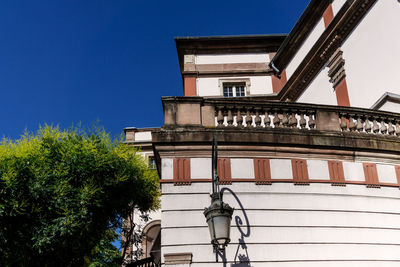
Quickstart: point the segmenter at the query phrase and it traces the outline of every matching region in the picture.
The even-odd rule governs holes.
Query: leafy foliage
[[[113,236],[111,230],[121,226],[121,218],[129,215],[134,207],[144,211],[157,208],[159,192],[157,175],[147,167],[143,159],[130,147],[120,142],[111,140],[104,130],[97,130],[86,133],[76,129],[61,131],[57,128],[47,126],[40,129],[36,135],[26,134],[16,141],[3,140],[0,145],[0,262],[7,266],[78,266],[89,265],[99,254]]]

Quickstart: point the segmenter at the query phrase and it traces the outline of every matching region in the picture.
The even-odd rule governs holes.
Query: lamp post
[[[211,244],[213,245],[214,251],[216,254],[216,262],[218,262],[218,252],[224,253],[226,247],[230,241],[230,229],[232,216],[234,209],[227,204],[223,202],[223,196],[219,188],[219,179],[217,171],[218,155],[217,140],[215,135],[213,139],[212,150],[212,184],[211,205],[207,208],[205,208],[204,213],[208,225],[211,238]]]

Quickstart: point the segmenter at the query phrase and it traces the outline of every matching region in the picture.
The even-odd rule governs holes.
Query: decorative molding
[[[350,34],[371,7],[377,0],[356,0],[352,1],[347,1],[325,30],[309,52],[305,57],[284,87],[278,95],[281,101],[296,101],[323,67],[335,51],[341,46],[343,42]]]
[[[256,74],[267,74],[272,75],[273,71],[268,65],[268,63],[229,63],[207,64],[197,64],[189,63],[184,65],[184,70],[181,74],[185,76],[187,75],[193,75],[194,72],[197,77],[204,76],[226,75],[229,74],[240,74],[244,75],[245,74],[251,75]]]
[[[286,34],[278,34],[274,35],[252,35],[230,36],[220,36],[198,37],[176,37],[175,40],[181,73],[184,71],[184,65],[185,55],[216,54],[230,54],[251,53],[255,53],[264,52],[262,53],[276,52],[287,36]]]
[[[363,167],[365,176],[365,180],[367,185],[367,187],[374,188],[380,188],[379,182],[376,165],[375,163],[363,163]]]
[[[340,82],[346,77],[345,68],[344,70],[345,61],[343,58],[343,51],[339,48],[337,48],[335,52],[331,56],[327,65],[327,67],[329,67],[328,75],[330,78],[330,82],[332,83],[334,90]]]
[[[271,177],[270,162],[268,158],[254,158],[254,164],[255,182],[256,184],[271,185]]]
[[[328,164],[330,179],[331,181],[333,186],[346,186],[345,182],[343,165],[341,161],[334,161],[330,160],[329,159]]]
[[[390,102],[400,104],[400,95],[388,92],[385,92],[371,107],[370,109],[377,110],[379,110],[385,103]]]
[[[181,253],[170,253],[164,254],[164,261],[165,265],[176,265],[191,264],[193,255],[191,252],[183,252]]]
[[[309,185],[310,182],[308,172],[307,165],[307,161],[303,159],[292,159],[291,161],[292,165],[293,181],[295,185]]]
[[[190,175],[190,158],[174,158],[173,161],[173,179],[174,185],[190,185],[191,180]]]
[[[233,183],[232,182],[231,171],[230,158],[219,158],[218,161],[218,172],[219,180],[220,184],[224,184],[224,185]]]
[[[286,68],[289,63],[295,55],[321,18],[324,12],[329,5],[333,1],[329,0],[311,0],[306,9],[296,23],[292,30],[279,48],[276,54],[273,58],[271,62],[281,71]]]
[[[293,177],[287,178],[283,177],[279,178],[275,178],[271,177],[271,159],[282,159],[274,157],[269,158],[261,157],[253,157],[254,171],[255,174],[253,179],[245,178],[231,178],[231,163],[230,158],[223,158],[218,160],[218,172],[221,184],[225,185],[240,182],[250,182],[259,185],[270,185],[274,183],[292,183],[295,185],[309,185],[313,183],[331,183],[332,186],[345,186],[349,184],[364,185],[368,188],[380,188],[381,186],[390,187],[400,187],[400,165],[388,165],[393,169],[396,177],[390,178],[397,182],[387,182],[387,177],[379,177],[376,162],[371,162],[328,160],[326,166],[327,170],[317,169],[322,172],[320,177],[309,178],[309,169],[314,165],[310,165],[308,159],[292,158],[290,166]],[[346,163],[362,164],[364,180],[354,180],[352,175],[345,176],[343,164]],[[200,179],[197,178],[192,180],[189,179],[184,183],[179,184],[189,185],[192,183],[212,182],[208,176]],[[175,186],[177,181],[171,180],[161,180],[160,183],[174,183]],[[322,173],[329,173],[329,177],[322,176]],[[311,169],[311,171],[316,171],[316,169]]]

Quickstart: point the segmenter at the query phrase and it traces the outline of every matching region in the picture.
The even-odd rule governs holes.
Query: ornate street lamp
[[[213,139],[212,152],[212,185],[211,204],[207,209],[206,207],[204,213],[208,225],[211,238],[211,244],[213,245],[214,251],[216,254],[216,262],[218,262],[218,253],[224,253],[226,247],[230,241],[230,229],[232,216],[234,209],[227,204],[223,202],[223,196],[219,188],[219,178],[217,172],[218,153],[217,146],[217,140],[215,135]]]

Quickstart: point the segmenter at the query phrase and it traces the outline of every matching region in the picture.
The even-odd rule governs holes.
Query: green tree
[[[158,208],[158,179],[156,173],[148,169],[142,157],[128,145],[110,139],[103,129],[86,133],[76,129],[61,131],[57,128],[45,126],[34,135],[26,134],[16,141],[3,140],[0,145],[0,265],[11,266],[86,266],[96,262],[96,266],[118,264],[118,256],[110,245],[115,235],[114,230],[121,227],[122,218],[128,216],[135,207],[143,211]]]

